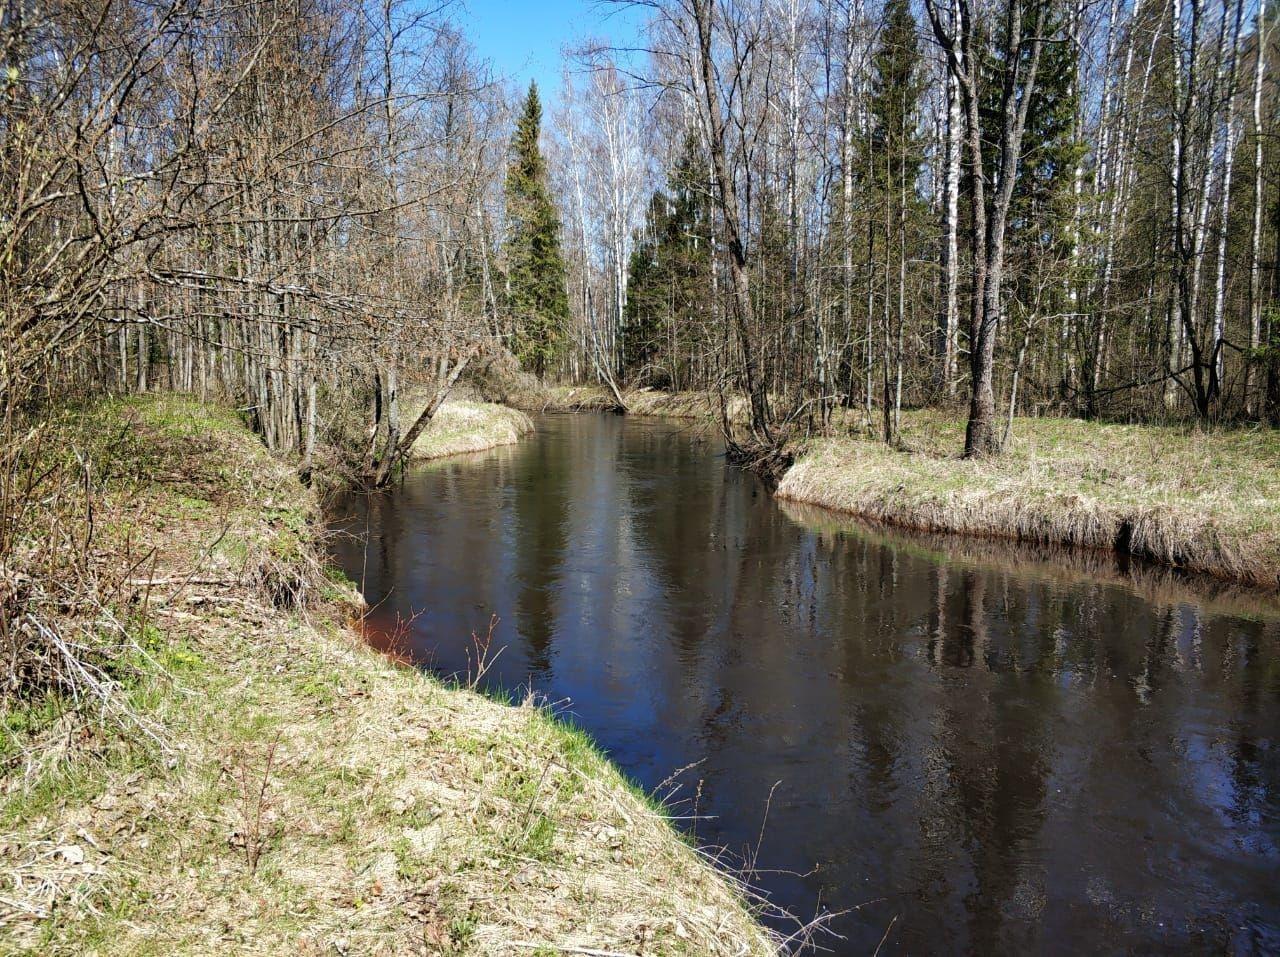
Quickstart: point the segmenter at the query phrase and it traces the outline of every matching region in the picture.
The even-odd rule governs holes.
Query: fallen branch
[[[635,957],[635,954],[584,947],[523,941],[511,941],[510,946],[528,949],[554,949],[564,953],[582,955],[586,957]]]
[[[126,584],[136,587],[151,587],[176,584],[193,584],[211,586],[237,586],[242,583],[240,578],[218,578],[174,576],[161,578],[135,578],[126,580]]]

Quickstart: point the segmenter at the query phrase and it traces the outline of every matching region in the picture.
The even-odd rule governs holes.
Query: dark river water
[[[396,491],[343,503],[336,557],[374,605],[375,632],[412,617],[405,639],[412,658],[447,675],[466,673],[472,639],[497,614],[491,684],[512,689],[528,685],[588,730],[633,779],[655,789],[681,768],[674,813],[693,816],[697,839],[755,859],[754,885],[800,918],[839,911],[823,944],[838,954],[887,953],[1280,952],[1280,620],[1266,598],[1207,592],[1150,569],[1118,569],[1110,556],[1069,556],[1065,562],[999,544],[938,542],[855,525],[775,501],[753,477],[727,468],[714,438],[677,422],[587,415],[546,417],[522,445],[419,468]]]

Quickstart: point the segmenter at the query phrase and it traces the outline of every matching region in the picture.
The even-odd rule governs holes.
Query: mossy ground
[[[291,465],[268,454],[231,414],[168,397],[99,405],[72,416],[83,436],[112,437],[116,476],[105,482],[95,541],[102,565],[145,554],[128,580],[141,583],[111,599],[134,632],[134,662],[120,671],[119,688],[148,732],[107,721],[64,697],[5,702],[0,729],[0,951],[42,953],[553,954],[582,948],[640,954],[765,954],[774,944],[753,920],[743,892],[679,837],[657,808],[631,787],[586,737],[530,705],[507,706],[397,665],[356,641],[346,619],[355,605],[350,584],[302,568],[315,546],[316,502],[294,479]],[[281,589],[282,567],[298,572],[292,590]]]

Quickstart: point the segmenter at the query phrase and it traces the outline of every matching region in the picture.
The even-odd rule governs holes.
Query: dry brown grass
[[[936,411],[905,412],[899,449],[859,434],[803,440],[794,449],[800,456],[776,489],[781,499],[811,504],[910,529],[1009,539],[1037,544],[1117,551],[1149,561],[1267,589],[1280,588],[1280,433],[1263,428],[1205,431],[1191,427],[1120,425],[1060,419],[1017,419],[1008,449],[997,459],[963,460],[964,420]],[[631,414],[712,420],[719,418],[717,397],[705,392],[671,393],[634,389],[623,396]],[[602,386],[526,388],[517,402],[521,407],[560,412],[616,410],[616,402]],[[730,399],[730,421],[745,420],[745,400]],[[855,429],[859,415],[840,411],[835,420]]]
[[[629,412],[633,414],[712,421],[718,422],[720,415],[719,398],[714,392],[666,392],[645,389],[627,392],[625,396]],[[729,417],[732,422],[745,422],[749,415],[748,403],[744,396],[734,395],[727,398]]]
[[[144,618],[131,613],[147,656],[126,688],[130,704],[159,730],[165,747],[156,748],[56,701],[5,709],[1,753],[5,767],[0,800],[0,951],[45,953],[558,954],[584,948],[633,954],[768,954],[774,943],[753,921],[742,890],[678,838],[667,821],[579,734],[532,706],[509,707],[401,667],[356,641],[344,618],[355,606],[350,585],[336,581],[321,585],[316,600],[281,609],[276,576],[255,573],[265,563],[303,568],[312,549],[314,499],[231,418],[169,400],[136,403],[143,442],[164,440],[167,453],[106,498],[109,539],[155,548]],[[163,465],[184,461],[180,474]]]
[[[480,451],[514,443],[533,430],[534,426],[528,415],[517,409],[492,403],[454,399],[449,399],[438,409],[429,426],[414,444],[410,456],[412,460],[427,460],[463,453]],[[416,416],[415,402],[409,402],[409,422]]]
[[[823,534],[838,535],[851,533],[864,540],[948,565],[973,567],[1021,578],[1079,586],[1104,585],[1123,589],[1161,608],[1184,602],[1191,597],[1209,613],[1250,618],[1272,618],[1280,616],[1280,593],[1217,577],[1191,573],[1170,566],[1127,559],[1112,552],[1096,549],[1082,549],[1044,543],[1020,542],[999,538],[904,529],[820,506],[792,501],[779,501],[779,507],[793,522]]]
[[[1010,446],[1000,458],[968,461],[959,457],[964,423],[932,413],[913,413],[904,418],[903,451],[869,439],[853,437],[810,440],[778,489],[779,496],[914,529],[1010,538],[1030,542],[1119,550],[1140,558],[1270,588],[1280,586],[1280,435],[1260,429],[1200,433],[1191,429],[1103,424],[1061,419],[1019,419]]]
[[[503,401],[512,406],[529,412],[548,413],[605,412],[619,412],[616,399],[604,386],[592,385],[568,386],[548,386],[534,383],[523,383],[504,396]]]
[[[605,386],[589,385],[571,386],[525,386],[510,393],[504,400],[517,407],[529,411],[559,413],[594,412],[619,412],[617,400]],[[636,389],[623,392],[627,414],[718,421],[719,417],[719,400],[714,392],[666,392],[649,389]],[[733,421],[744,421],[747,413],[746,400],[740,396],[733,396],[729,398],[729,415]]]

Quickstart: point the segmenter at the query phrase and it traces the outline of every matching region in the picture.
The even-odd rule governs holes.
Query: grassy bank
[[[440,406],[428,427],[412,446],[410,457],[415,460],[426,460],[463,453],[480,451],[514,443],[533,430],[533,422],[519,409],[493,403],[455,399],[450,399]],[[408,402],[408,421],[412,421],[425,405],[425,399]]]
[[[556,385],[544,385],[530,381],[517,383],[501,397],[503,402],[515,408],[529,412],[565,413],[588,412],[618,412],[617,401],[607,388],[597,385],[564,386]]]
[[[69,453],[90,459],[102,484],[88,549],[102,601],[86,614],[77,648],[106,682],[76,703],[67,691],[5,698],[0,743],[0,951],[47,953],[557,954],[561,953],[760,954],[772,952],[734,885],[678,837],[665,818],[626,782],[583,736],[531,706],[508,707],[393,664],[355,640],[347,623],[355,600],[349,584],[327,577],[314,559],[318,513],[313,496],[227,412],[162,398],[102,405],[78,414],[64,436]]]
[[[1114,549],[1148,560],[1270,588],[1280,586],[1280,432],[1262,429],[1202,433],[1182,428],[1104,424],[1062,419],[1016,419],[1011,444],[1001,457],[989,460],[961,460],[964,421],[930,412],[905,415],[901,452],[871,439],[850,437],[808,440],[776,491],[782,499],[813,504],[914,529],[1009,538],[1029,542]]]
[[[823,535],[837,538],[848,536],[859,542],[868,542],[937,564],[978,569],[1000,576],[1011,575],[1025,581],[1041,581],[1071,588],[1104,586],[1128,592],[1161,608],[1193,600],[1207,613],[1257,619],[1280,618],[1280,592],[1217,577],[1191,574],[1170,566],[1146,562],[1120,562],[1111,551],[1077,548],[1001,538],[904,529],[815,505],[785,500],[777,502],[781,511],[795,523]]]
[[[612,392],[605,387],[597,385],[559,386],[552,385],[515,389],[504,400],[517,408],[529,411],[561,413],[618,411],[618,403]],[[622,392],[627,414],[714,421],[719,419],[718,397],[711,392],[666,392],[649,389],[635,389]],[[740,397],[731,397],[730,414],[736,421],[746,414],[746,402]]]

